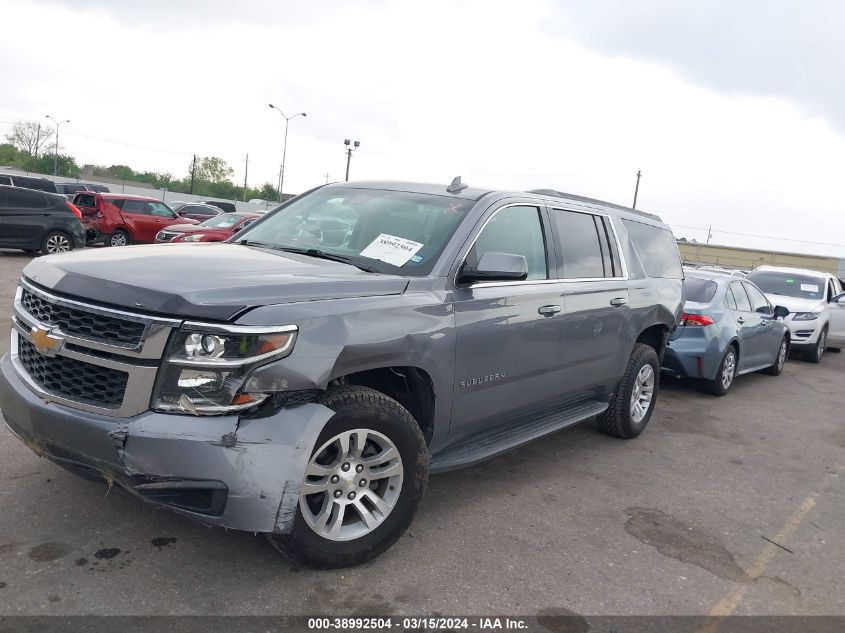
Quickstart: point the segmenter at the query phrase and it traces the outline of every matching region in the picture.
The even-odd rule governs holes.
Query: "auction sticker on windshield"
[[[800,286],[802,292],[809,292],[816,293],[820,290],[818,285],[808,284],[803,284],[803,282]]]
[[[386,234],[381,234],[359,254],[362,256],[380,260],[398,267],[402,266],[410,260],[423,246],[423,244],[407,239]]]

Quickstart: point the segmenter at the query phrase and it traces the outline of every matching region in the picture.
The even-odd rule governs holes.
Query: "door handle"
[[[746,323],[745,322],[744,318],[740,317],[737,319],[737,323],[742,324]]]
[[[542,306],[538,308],[538,313],[545,316],[552,316],[557,313],[561,311],[561,306],[557,305],[545,305],[547,306]]]
[[[628,299],[627,299],[623,297],[619,297],[610,300],[610,305],[614,307],[620,307],[628,304]]]

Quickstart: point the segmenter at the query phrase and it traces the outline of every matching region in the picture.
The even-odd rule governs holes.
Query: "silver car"
[[[700,379],[710,393],[721,396],[728,392],[736,376],[761,370],[775,377],[781,373],[790,348],[790,333],[783,320],[790,312],[783,306],[773,306],[754,283],[734,276],[699,270],[687,270],[684,282],[685,299],[684,308],[678,328],[671,334],[662,362],[662,371],[676,376]]]

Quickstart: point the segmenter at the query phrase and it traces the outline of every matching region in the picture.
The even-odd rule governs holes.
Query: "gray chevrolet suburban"
[[[299,562],[325,568],[357,564],[377,556],[395,542],[410,523],[431,474],[471,465],[576,423],[596,417],[599,429],[620,439],[639,436],[655,408],[661,354],[682,308],[682,270],[672,232],[654,215],[555,191],[505,192],[469,188],[457,179],[449,187],[395,182],[345,183],[320,187],[290,200],[226,243],[167,244],[87,251],[38,258],[25,267],[13,306],[11,351],[0,360],[0,406],[9,429],[36,453],[81,476],[119,485],[141,498],[209,525],[266,533],[277,549]]]

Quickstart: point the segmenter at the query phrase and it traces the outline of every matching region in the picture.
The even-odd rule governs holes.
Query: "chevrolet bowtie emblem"
[[[30,334],[32,342],[38,352],[43,355],[50,356],[55,356],[61,349],[64,343],[64,339],[52,336],[48,330],[36,327],[33,327]]]

